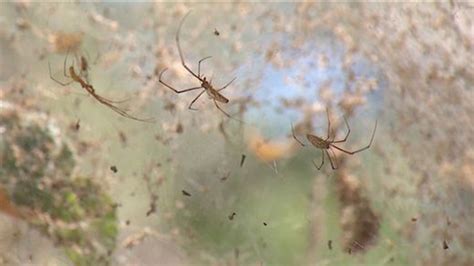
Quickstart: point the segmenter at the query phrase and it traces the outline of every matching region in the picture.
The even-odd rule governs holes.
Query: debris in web
[[[241,155],[240,167],[242,167],[245,161],[246,157],[246,155],[244,154]]]
[[[117,167],[114,165],[113,164],[110,168],[110,169],[113,173],[117,173],[118,171]]]

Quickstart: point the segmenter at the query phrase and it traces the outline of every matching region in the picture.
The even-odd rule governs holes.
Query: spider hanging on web
[[[67,68],[67,59],[70,51],[68,51],[64,60],[63,71],[63,75],[71,80],[67,82],[62,82],[54,78],[51,72],[51,66],[49,62],[48,63],[49,74],[51,79],[62,86],[66,86],[74,82],[76,82],[80,84],[82,88],[86,90],[95,100],[113,110],[113,111],[126,118],[142,122],[152,122],[156,121],[152,118],[139,118],[132,115],[123,109],[118,107],[116,104],[122,103],[128,100],[117,101],[106,98],[96,93],[94,88],[88,81],[88,65],[86,59],[83,57],[81,57],[79,70],[81,72],[77,73],[74,67],[74,60],[72,65]],[[69,72],[69,75],[66,73]]]
[[[375,124],[369,144],[361,148],[354,151],[349,151],[345,149],[339,147],[334,144],[340,143],[344,143],[348,138],[350,134],[351,130],[347,121],[345,117],[343,116],[346,126],[348,130],[344,139],[340,140],[331,139],[331,125],[329,117],[329,113],[327,109],[327,114],[328,125],[327,130],[327,137],[324,139],[315,135],[311,134],[306,134],[307,140],[316,148],[321,150],[322,160],[319,166],[314,163],[314,159],[312,162],[317,169],[320,170],[324,164],[325,153],[328,157],[333,170],[337,169],[337,165],[333,161],[332,156],[336,160],[335,154],[332,148],[336,149],[347,154],[352,155],[363,151],[369,149],[373,142],[377,126],[377,121],[376,119]],[[294,130],[293,125],[291,125],[293,138],[302,146],[306,145],[296,137]]]
[[[212,85],[211,80],[207,80],[207,79],[203,74],[202,76],[200,71],[201,67],[201,63],[206,60],[211,58],[211,56],[205,57],[198,61],[198,69],[197,74],[194,72],[186,65],[180,43],[179,37],[182,26],[186,18],[190,12],[188,12],[183,18],[180,23],[176,35],[176,41],[179,54],[182,66],[194,77],[200,82],[200,86],[190,88],[181,90],[176,89],[162,80],[162,76],[167,70],[167,68],[163,69],[159,75],[159,82],[174,92],[178,94],[184,93],[196,90],[202,90],[191,102],[188,107],[188,109],[193,110],[198,110],[192,107],[195,102],[206,92],[207,94],[214,104],[216,108],[229,118],[242,122],[244,122],[240,120],[235,118],[222,109],[219,103],[224,104],[228,103],[230,100],[223,95],[222,96],[221,91],[227,88],[236,78],[233,78],[232,80],[222,87],[217,89]]]

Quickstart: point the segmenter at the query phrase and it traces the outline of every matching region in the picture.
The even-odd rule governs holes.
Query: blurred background
[[[0,265],[474,265],[474,127],[474,4],[454,1],[434,4],[316,3],[260,4],[256,3],[184,4],[160,3],[32,3],[22,1],[0,5]],[[161,79],[177,89],[196,87],[201,83],[182,67],[175,38],[180,21],[189,12],[179,37],[186,64],[196,72],[199,59],[212,56],[201,64],[201,72],[218,89],[235,77],[236,81],[221,92],[230,102],[219,106],[234,119],[227,118],[205,94],[195,104],[196,112],[187,108],[200,91],[177,94],[159,83],[159,74],[168,67]],[[340,147],[351,151],[368,145],[376,120],[378,125],[372,147],[353,156],[336,151],[331,156],[338,169],[333,170],[327,157],[320,171],[313,166],[321,162],[321,152],[306,141],[306,133],[326,138],[329,117],[332,137],[343,139],[347,131],[343,117],[347,118],[352,133]],[[151,123],[126,118],[98,101],[77,82],[64,75],[72,65],[83,81],[94,87],[94,92],[134,117],[155,119]],[[303,148],[292,138],[292,124],[297,137],[307,144]]]

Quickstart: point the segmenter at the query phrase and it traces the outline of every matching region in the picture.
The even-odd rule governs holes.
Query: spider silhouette
[[[329,114],[327,109],[327,113],[328,127],[326,140],[313,134],[306,134],[306,138],[311,144],[313,146],[321,150],[322,158],[321,164],[319,166],[315,164],[314,160],[312,160],[313,165],[319,170],[321,169],[324,163],[325,152],[328,157],[333,171],[339,167],[333,163],[331,156],[336,160],[335,154],[332,148],[336,149],[347,154],[352,155],[361,152],[370,148],[374,138],[377,126],[377,121],[376,119],[373,132],[370,141],[368,145],[354,151],[349,151],[339,147],[334,144],[339,143],[344,143],[348,138],[350,134],[351,130],[347,121],[345,117],[343,116],[346,125],[348,129],[346,136],[342,140],[338,140],[330,139],[331,133]],[[296,137],[294,130],[293,125],[291,125],[293,138],[303,147],[306,145]]]
[[[200,86],[190,88],[181,90],[176,89],[162,80],[162,76],[167,69],[168,68],[163,69],[159,75],[159,82],[176,93],[179,94],[196,90],[200,89],[202,90],[191,102],[188,107],[188,109],[193,110],[198,110],[192,107],[195,102],[206,92],[209,97],[213,102],[216,108],[229,118],[234,119],[238,121],[243,122],[233,117],[221,108],[221,106],[217,103],[225,104],[229,102],[229,99],[222,95],[220,92],[229,86],[236,78],[233,78],[232,80],[222,87],[217,89],[211,84],[212,80],[208,80],[205,76],[200,74],[201,63],[206,60],[211,58],[211,56],[206,57],[198,61],[198,74],[194,73],[185,63],[184,56],[182,51],[180,45],[179,37],[182,26],[186,18],[190,12],[188,12],[183,18],[180,23],[176,35],[176,41],[179,54],[182,66],[193,76],[200,81]]]
[[[92,85],[87,81],[87,77],[88,65],[86,59],[83,57],[81,57],[80,66],[80,71],[81,72],[77,73],[74,67],[74,62],[67,69],[67,60],[69,53],[68,49],[63,65],[63,75],[71,80],[66,82],[62,82],[57,79],[53,77],[51,70],[51,66],[49,62],[48,63],[49,74],[51,79],[57,83],[62,86],[67,86],[72,83],[75,82],[79,84],[85,90],[97,101],[103,105],[107,106],[109,108],[120,115],[126,118],[142,122],[146,122],[150,123],[156,121],[152,118],[139,118],[129,114],[125,109],[119,108],[116,104],[122,103],[129,100],[121,100],[117,101],[106,98],[98,94],[97,93]],[[69,75],[66,73],[69,72]]]

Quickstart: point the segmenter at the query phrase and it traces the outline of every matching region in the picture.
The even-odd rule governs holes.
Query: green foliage
[[[0,160],[4,165],[0,171],[0,186],[5,188],[9,197],[14,205],[30,210],[24,217],[31,225],[54,241],[57,245],[62,247],[72,262],[77,265],[105,265],[109,263],[109,255],[115,247],[116,236],[118,232],[116,212],[113,202],[101,185],[88,178],[82,177],[74,178],[70,176],[75,164],[74,155],[71,149],[63,141],[54,139],[48,127],[53,125],[43,119],[29,119],[40,117],[33,114],[24,114],[28,119],[22,118],[17,112],[9,111],[0,114],[0,125],[6,129],[0,140]]]

